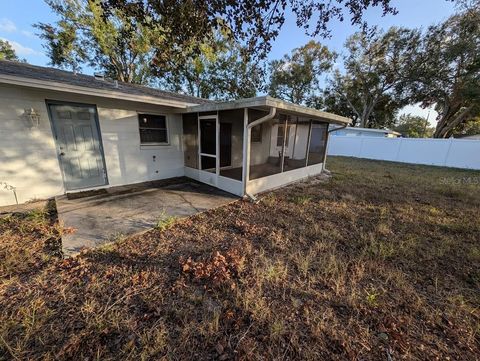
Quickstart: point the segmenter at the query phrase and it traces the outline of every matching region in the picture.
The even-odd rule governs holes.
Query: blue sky
[[[35,36],[36,30],[31,25],[38,22],[54,22],[56,18],[47,5],[41,0],[0,0],[0,38],[8,41],[13,45],[19,56],[26,59],[29,63],[37,65],[47,65],[49,60],[45,55],[42,46],[41,40]],[[393,5],[400,11],[396,16],[390,15],[382,17],[379,9],[369,9],[366,14],[366,19],[370,25],[376,25],[385,29],[391,26],[420,27],[426,28],[430,24],[442,21],[454,12],[454,4],[446,0],[393,0]],[[296,48],[308,42],[311,38],[306,35],[303,29],[297,28],[294,16],[289,16],[279,36],[273,45],[270,58],[278,58]],[[328,39],[316,39],[339,53],[342,52],[343,45],[348,36],[359,29],[351,26],[348,22],[331,22],[332,36]],[[417,107],[409,107],[403,111],[426,116],[428,112]],[[83,69],[88,73],[91,69]]]

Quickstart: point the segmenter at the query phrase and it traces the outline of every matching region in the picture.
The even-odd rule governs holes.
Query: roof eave
[[[98,89],[67,84],[62,82],[58,82],[15,76],[0,74],[0,83],[16,85],[40,89],[45,89],[69,93],[94,96],[113,99],[158,105],[167,106],[175,108],[184,109],[190,106],[199,105],[195,103],[179,101],[152,96],[136,95],[102,89]]]
[[[331,113],[320,111],[319,110],[298,105],[268,96],[260,96],[262,97],[248,98],[226,102],[207,103],[198,105],[190,106],[185,109],[185,112],[202,112],[226,110],[245,108],[257,108],[261,107],[274,108],[296,114],[296,115],[319,119],[332,123],[344,125],[351,123],[351,119]]]

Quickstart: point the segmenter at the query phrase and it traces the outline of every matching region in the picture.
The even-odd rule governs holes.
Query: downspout
[[[252,122],[252,123],[248,124],[247,108],[245,108],[246,135],[244,138],[245,143],[244,146],[245,152],[244,150],[243,175],[243,193],[255,202],[256,198],[252,195],[248,194],[246,190],[247,184],[249,180],[250,168],[250,157],[251,135],[251,129],[254,127],[272,119],[276,114],[276,108],[272,107],[269,112],[269,114]]]

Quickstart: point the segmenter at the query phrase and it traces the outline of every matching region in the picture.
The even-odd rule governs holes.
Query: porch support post
[[[326,164],[327,156],[329,141],[329,134],[328,127],[329,129],[329,125],[327,122],[327,128],[325,134],[326,139],[325,140],[325,145],[324,149],[325,153],[323,159],[322,170],[323,172],[326,168]]]
[[[284,164],[285,152],[287,137],[288,124],[288,120],[289,116],[286,116],[285,119],[284,129],[283,140],[282,148],[281,161],[281,173],[285,172],[284,171]]]
[[[311,119],[310,120],[308,136],[307,144],[306,157],[306,162],[305,167],[308,167],[308,162],[309,154],[311,139],[313,123]]]
[[[243,162],[242,175],[243,189],[243,193],[246,194],[246,186],[249,179],[250,154],[251,128],[248,127],[248,108],[244,108],[244,112],[243,143]]]

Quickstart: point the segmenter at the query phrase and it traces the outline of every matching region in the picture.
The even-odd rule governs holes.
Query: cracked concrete
[[[109,189],[107,194],[96,195],[83,198],[70,199],[66,196],[56,197],[59,220],[67,227],[73,227],[76,231],[72,234],[64,235],[62,239],[63,252],[68,257],[79,253],[84,248],[96,247],[112,241],[119,237],[134,234],[155,227],[158,221],[166,217],[185,217],[230,203],[239,198],[207,185],[183,179],[178,183],[165,186],[150,188],[136,185],[131,187],[132,192],[128,192],[128,187],[118,187],[118,193]]]

